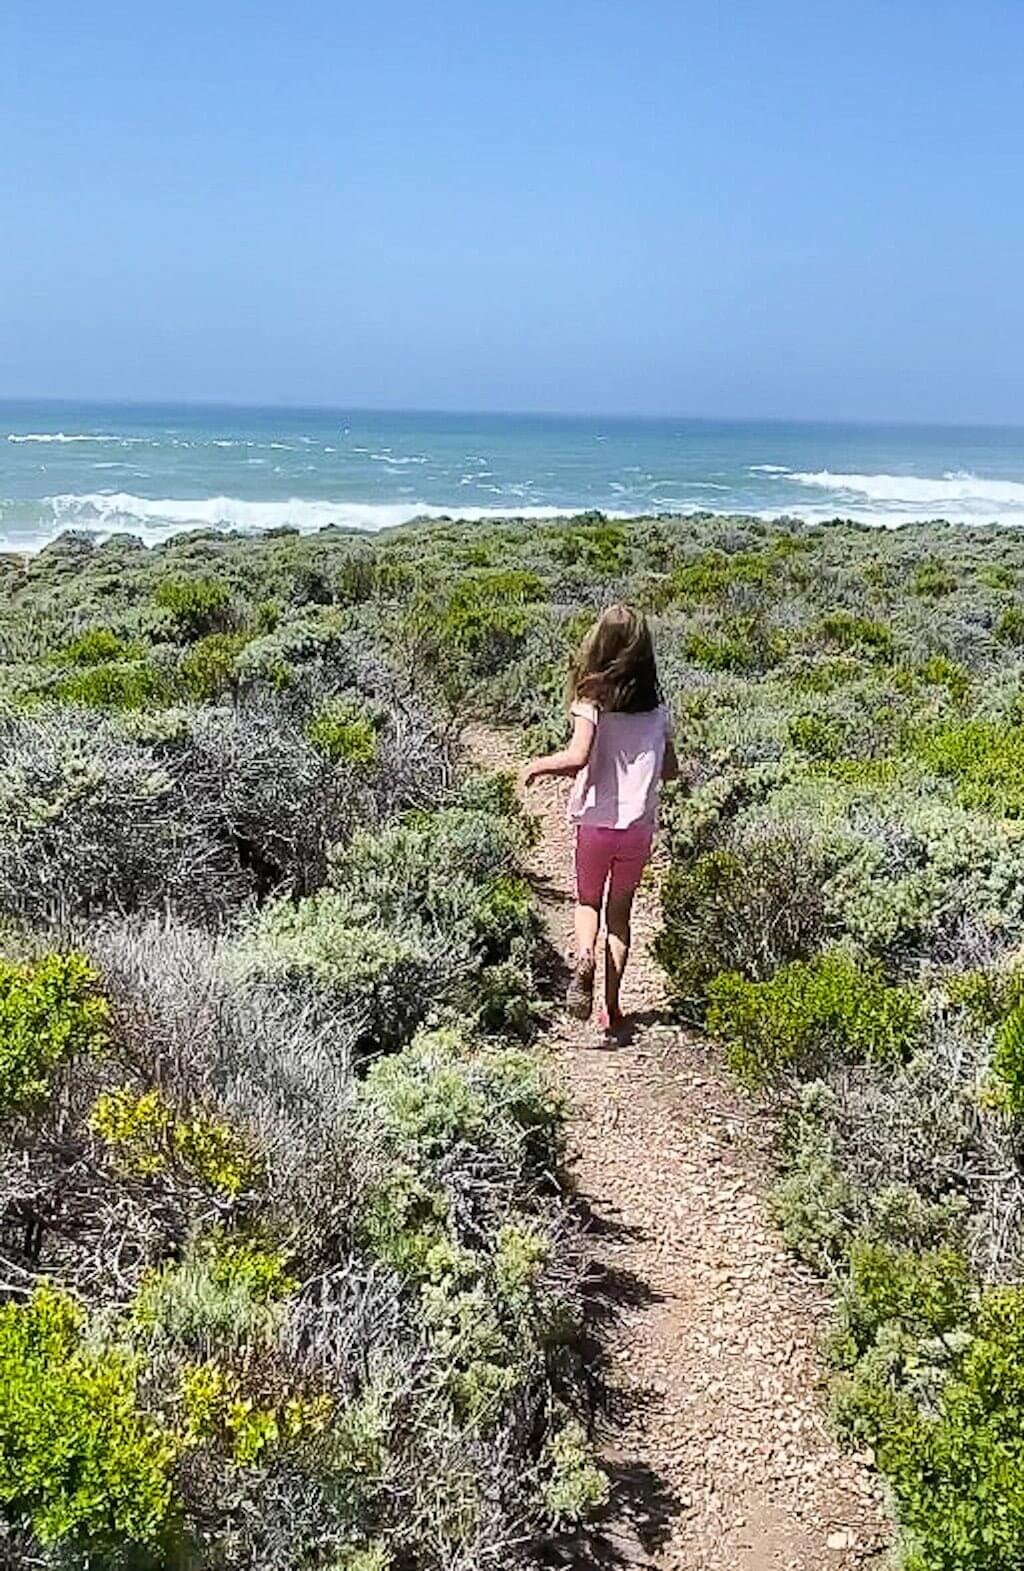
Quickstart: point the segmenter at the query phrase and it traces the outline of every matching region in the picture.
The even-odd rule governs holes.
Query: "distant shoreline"
[[[35,559],[44,554],[55,556],[97,551],[156,552],[184,543],[229,542],[241,545],[285,538],[345,537],[369,543],[389,539],[412,530],[466,526],[522,528],[601,524],[633,526],[658,524],[731,526],[740,529],[781,528],[812,532],[831,529],[847,530],[862,534],[881,531],[915,535],[932,531],[980,536],[1019,536],[1024,530],[1024,524],[993,522],[968,524],[940,517],[891,523],[838,516],[827,520],[783,513],[769,518],[753,514],[714,511],[636,514],[615,514],[596,509],[566,510],[541,517],[510,513],[480,518],[459,513],[422,515],[376,529],[330,523],[307,529],[282,524],[266,530],[201,526],[181,531],[150,541],[130,530],[95,531],[68,529],[37,546],[0,546],[0,560]]]

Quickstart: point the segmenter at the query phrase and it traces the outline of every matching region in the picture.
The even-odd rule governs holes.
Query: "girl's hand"
[[[537,760],[533,760],[525,765],[520,774],[520,781],[523,788],[527,789],[533,782],[538,777]]]

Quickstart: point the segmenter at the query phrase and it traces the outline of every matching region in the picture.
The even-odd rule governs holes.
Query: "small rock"
[[[845,1528],[830,1533],[827,1538],[827,1546],[830,1551],[842,1551],[853,1547],[855,1542],[855,1536],[851,1530]]]

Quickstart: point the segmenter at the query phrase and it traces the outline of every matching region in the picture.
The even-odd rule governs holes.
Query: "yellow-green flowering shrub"
[[[114,1565],[125,1550],[157,1552],[172,1520],[171,1468],[181,1446],[178,1438],[139,1408],[137,1396],[138,1361],[120,1349],[100,1349],[83,1338],[84,1316],[66,1295],[42,1287],[28,1303],[8,1303],[0,1308],[0,1498],[6,1520],[28,1524],[42,1543],[81,1557],[90,1566]]]
[[[91,666],[121,659],[126,654],[127,646],[110,628],[96,626],[81,633],[55,651],[52,657],[54,663],[75,666]]]
[[[179,1117],[157,1089],[139,1093],[127,1086],[102,1093],[92,1108],[88,1127],[109,1147],[116,1162],[130,1172],[149,1178],[176,1168],[196,1182],[228,1197],[235,1197],[257,1180],[261,1168],[245,1137],[225,1121],[205,1112],[192,1110]]]
[[[88,961],[80,954],[51,954],[39,961],[21,964],[0,960],[0,1110],[21,1110],[46,1097],[55,1070],[79,1055],[99,1053],[107,1046],[110,1014],[108,1005],[98,990],[98,977]]]
[[[957,782],[958,794],[966,805],[981,808],[1004,817],[1016,818],[1024,815],[1024,727],[975,720],[926,735],[919,743],[919,754],[927,766]]]

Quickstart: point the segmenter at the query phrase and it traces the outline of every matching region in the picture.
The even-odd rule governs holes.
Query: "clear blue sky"
[[[217,399],[473,409],[545,409],[1024,422],[1024,4],[1019,0],[413,0],[176,0],[176,4],[23,0],[6,7],[0,39],[0,395]]]

